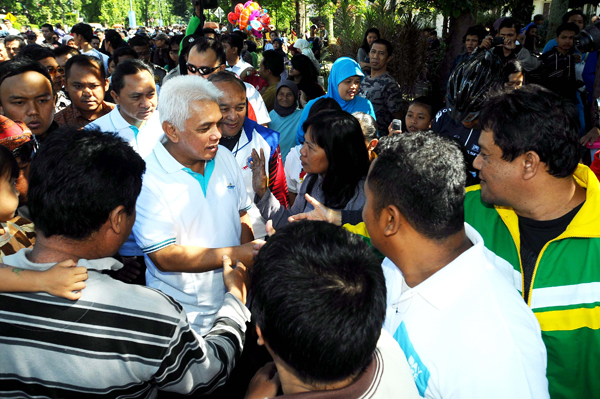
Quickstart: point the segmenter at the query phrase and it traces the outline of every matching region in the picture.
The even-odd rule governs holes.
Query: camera
[[[600,20],[593,24],[588,26],[581,30],[579,34],[574,37],[574,46],[579,52],[584,53],[595,51],[600,48]]]
[[[498,46],[499,45],[503,45],[505,40],[504,41],[504,37],[494,37],[492,41],[492,47]]]

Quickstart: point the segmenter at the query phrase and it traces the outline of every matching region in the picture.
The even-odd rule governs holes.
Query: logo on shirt
[[[403,320],[395,332],[393,337],[398,343],[404,352],[412,372],[415,383],[421,396],[424,397],[428,386],[428,381],[430,377],[430,373],[428,369],[422,361],[409,338],[407,329]]]
[[[235,188],[235,184],[234,186],[231,182],[229,184],[228,182],[227,188],[231,190]]]
[[[252,166],[251,163],[253,161],[252,156],[249,156],[246,161],[246,165],[241,169],[244,170],[251,169]]]

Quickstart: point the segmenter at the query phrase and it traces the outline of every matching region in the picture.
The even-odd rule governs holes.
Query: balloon
[[[260,22],[264,25],[268,25],[270,22],[270,18],[268,14],[266,14],[260,17]]]
[[[252,2],[252,0],[248,0],[243,6],[243,8],[245,8],[249,7],[249,6]]]
[[[248,31],[251,31],[252,29],[250,25],[248,25],[247,28]]]
[[[253,29],[252,28],[252,33],[256,38],[261,39],[262,37],[262,33],[260,31]]]
[[[250,15],[250,20],[253,20],[259,17],[260,16],[260,12],[258,10],[254,10]]]
[[[262,27],[262,23],[259,21],[255,19],[250,22],[250,26],[253,27],[251,28],[257,31],[260,31]]]
[[[235,13],[231,12],[228,15],[228,20],[232,25],[236,25],[238,18],[238,17]]]
[[[235,8],[235,12],[237,15],[241,14],[242,10],[244,9],[244,5],[243,5],[240,3],[238,3]]]
[[[258,10],[260,9],[260,7],[258,3],[254,2],[252,2],[251,5],[253,8],[253,9]]]

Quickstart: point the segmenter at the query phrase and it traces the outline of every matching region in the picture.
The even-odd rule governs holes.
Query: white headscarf
[[[311,48],[311,45],[307,40],[303,39],[298,39],[294,44],[294,48],[300,50],[302,54],[308,56],[316,67],[317,71],[320,71],[320,65],[318,61],[315,57],[313,52]]]

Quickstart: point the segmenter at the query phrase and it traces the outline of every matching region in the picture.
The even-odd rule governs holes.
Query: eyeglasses
[[[29,163],[34,155],[37,151],[38,147],[38,143],[36,139],[32,137],[32,140],[26,142],[12,151],[15,158],[19,158],[21,164]]]
[[[201,75],[208,75],[212,73],[219,68],[222,64],[219,65],[213,68],[207,67],[197,67],[191,64],[187,63],[186,64],[187,68],[189,72],[193,74],[198,73]]]
[[[64,68],[60,67],[55,68],[51,66],[46,67],[46,68],[51,76],[57,73],[62,74],[66,73],[65,72]]]

